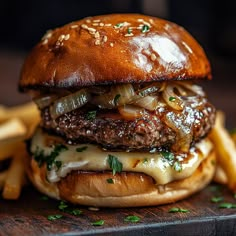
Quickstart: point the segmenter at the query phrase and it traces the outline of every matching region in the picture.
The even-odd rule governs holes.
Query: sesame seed
[[[91,25],[95,26],[99,26],[99,23],[94,23]]]
[[[50,38],[52,35],[52,30],[48,30],[44,36],[43,35],[42,40],[44,40]]]
[[[63,42],[61,41],[57,41],[56,44],[56,46],[63,46]]]
[[[131,24],[127,22],[125,22],[124,21],[123,26],[129,26]]]
[[[149,21],[152,25],[154,23],[153,19],[149,19]]]
[[[92,28],[86,28],[91,32],[96,32],[96,29]]]
[[[129,37],[135,35],[133,33],[129,33],[124,35],[125,37]]]
[[[105,24],[105,26],[112,26],[112,24]]]
[[[112,43],[110,43],[110,46],[113,47],[115,45]]]
[[[108,38],[106,35],[103,37],[103,42],[107,42]]]
[[[72,29],[77,28],[79,26],[77,25],[73,25],[69,27]]]
[[[66,34],[64,38],[64,40],[68,40],[70,38],[70,34]]]
[[[41,43],[44,45],[48,43],[48,39],[46,39]]]
[[[149,27],[150,29],[151,27],[151,26],[148,22],[144,21],[142,22]]]
[[[87,18],[86,23],[91,23],[91,21],[92,20],[88,19]]]
[[[100,37],[100,33],[97,31],[94,36],[95,38],[99,38]]]
[[[88,29],[88,26],[86,24],[82,24],[81,27],[81,28],[86,29]]]
[[[118,29],[122,27],[128,26],[131,24],[127,22],[122,22],[120,23],[119,23],[115,25],[114,26],[115,29]]]
[[[141,22],[146,25],[150,27],[151,27],[150,23],[147,22],[142,19],[139,19],[136,21]]]
[[[155,61],[157,57],[156,56],[156,55],[152,53],[151,56],[151,60],[154,61]]]
[[[98,20],[93,20],[93,22],[100,22],[102,20],[96,19]]]
[[[59,36],[58,41],[63,41],[65,37],[65,35],[63,34]]]
[[[95,41],[95,45],[100,45],[101,44],[100,39],[96,39]]]
[[[104,26],[104,23],[101,23],[98,25],[103,26]]]

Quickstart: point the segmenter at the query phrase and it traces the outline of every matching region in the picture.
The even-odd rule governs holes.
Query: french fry
[[[32,122],[28,127],[26,138],[26,139],[30,139],[28,138],[32,137],[33,134],[35,130],[39,123],[39,120],[35,119],[37,120],[32,121]]]
[[[18,147],[20,144],[20,142],[18,141],[13,141],[12,143],[11,139],[7,144],[5,141],[3,145],[0,144],[0,161],[3,160],[8,159],[6,158],[12,157],[14,153],[15,153],[18,148]]]
[[[12,160],[9,169],[5,171],[0,173],[0,190],[3,189],[2,195],[4,199],[18,199],[21,192],[22,186],[26,184],[27,180],[25,173],[25,163],[24,161],[27,155],[26,149],[25,145],[23,141],[31,136],[36,127],[39,123],[40,117],[37,107],[34,103],[28,103],[26,104],[9,108],[0,105],[0,161],[5,159],[11,156]]]
[[[228,180],[227,181],[227,177],[224,171],[220,165],[217,165],[216,167],[216,171],[213,179],[214,181],[220,184],[227,184]]]
[[[218,161],[220,165],[224,171],[227,177],[228,181],[228,186],[232,191],[236,192],[236,148],[233,141],[230,136],[228,132],[224,127],[224,115],[222,112],[218,111],[216,117],[216,122],[214,127],[210,134],[210,137],[214,144],[215,149],[218,156],[219,156]]]
[[[6,179],[7,173],[7,171],[4,171],[0,173],[0,191],[3,187]]]
[[[32,102],[30,102],[23,105],[15,106],[16,107],[7,108],[3,106],[0,106],[0,122],[3,122],[13,117],[18,118],[24,122],[27,127],[28,127],[33,123],[38,122],[39,124],[40,117],[39,112],[36,105]]]
[[[231,136],[236,146],[236,133],[233,133]]]
[[[22,142],[18,147],[18,148],[14,154],[9,170],[8,170],[5,182],[3,189],[3,193],[2,194],[4,199],[9,199],[14,200],[19,198],[23,184],[24,184],[25,175],[24,160],[26,158],[27,154],[25,146],[26,145]]]
[[[15,118],[14,118],[7,121],[0,125],[0,161],[12,156],[17,148],[18,148],[20,141],[24,140],[25,139],[27,134],[27,130],[25,126],[19,119]]]
[[[0,125],[0,147],[2,143],[7,142],[10,138],[10,140],[14,139],[13,140],[17,139],[17,140],[21,139],[22,140],[26,136],[27,130],[25,126],[22,121],[17,118],[12,118]]]

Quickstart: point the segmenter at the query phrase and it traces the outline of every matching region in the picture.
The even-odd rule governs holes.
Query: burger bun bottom
[[[117,173],[113,176],[110,171],[99,172],[73,171],[64,178],[62,178],[59,182],[51,183],[46,180],[46,166],[39,168],[34,159],[31,159],[27,171],[29,178],[38,190],[44,194],[56,199],[61,199],[76,204],[100,207],[127,207],[150,206],[172,203],[185,198],[199,191],[209,184],[213,177],[215,172],[215,153],[212,151],[202,162],[194,173],[190,177],[180,180],[174,181],[164,185],[156,185],[151,177],[142,173],[128,172]],[[108,179],[113,179],[109,181]]]

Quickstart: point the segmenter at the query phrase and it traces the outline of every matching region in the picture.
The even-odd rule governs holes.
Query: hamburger
[[[19,85],[20,90],[31,95],[41,112],[41,122],[29,143],[30,158],[28,168],[28,176],[39,191],[55,199],[61,199],[77,204],[105,207],[124,207],[147,206],[171,203],[189,196],[205,187],[212,179],[215,169],[215,156],[211,142],[207,136],[215,122],[215,108],[209,102],[205,93],[198,83],[212,78],[209,62],[202,48],[190,34],[180,26],[165,20],[138,14],[113,14],[86,18],[49,31],[33,49],[26,59],[22,69]]]

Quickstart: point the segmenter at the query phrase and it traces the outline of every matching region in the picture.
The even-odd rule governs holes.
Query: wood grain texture
[[[115,209],[101,209],[98,211],[91,211],[84,207],[79,207],[84,213],[79,216],[72,216],[66,213],[61,213],[57,208],[58,202],[50,199],[45,201],[41,199],[41,194],[37,192],[31,187],[26,188],[23,193],[21,198],[17,201],[10,201],[0,200],[0,235],[94,235],[133,235],[137,236],[142,235],[218,235],[236,235],[236,209],[219,209],[219,203],[211,203],[212,196],[224,196],[224,202],[229,202],[236,203],[236,200],[227,188],[222,187],[220,191],[214,189],[212,185],[200,193],[195,195],[188,199],[177,203],[156,207],[137,208]],[[129,215],[135,215],[141,218],[140,222],[136,223],[130,223],[124,222],[124,218]],[[169,209],[173,207],[179,207],[188,209],[190,213],[168,213]],[[47,220],[47,216],[53,214],[63,214],[63,218],[55,221],[51,221]],[[100,219],[106,220],[103,226],[92,226],[90,223]]]

